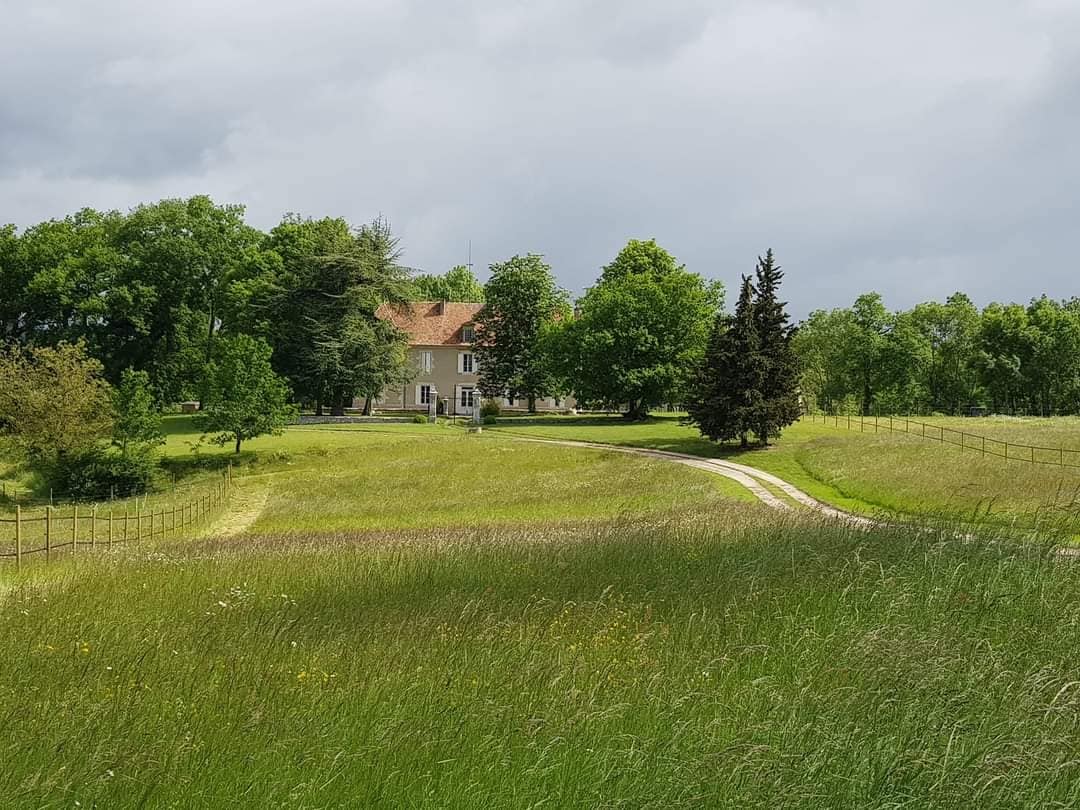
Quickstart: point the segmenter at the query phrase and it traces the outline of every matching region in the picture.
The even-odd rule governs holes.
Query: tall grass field
[[[137,547],[119,546],[22,570],[0,564],[0,808],[664,807],[1072,807],[1080,800],[1080,564],[1050,543],[989,522],[973,534],[914,522],[863,528],[755,504],[733,483],[695,469],[610,452],[516,442],[512,431],[571,437],[669,445],[692,439],[674,419],[631,426],[614,422],[508,420],[478,436],[439,426],[304,428],[260,440],[236,461],[233,495],[224,513],[205,529]],[[217,448],[192,449],[189,423],[173,421],[167,460],[191,480],[216,474]],[[766,453],[776,466],[845,438],[801,426]]]

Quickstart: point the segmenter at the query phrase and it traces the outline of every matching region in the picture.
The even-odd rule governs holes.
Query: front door
[[[456,413],[463,415],[472,415],[478,398],[474,386],[468,385],[457,385],[456,409]]]

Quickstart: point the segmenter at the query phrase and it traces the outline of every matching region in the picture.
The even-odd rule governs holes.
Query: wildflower
[[[308,677],[308,673],[306,671],[302,671],[297,674],[297,678],[298,682],[302,682],[306,681]]]

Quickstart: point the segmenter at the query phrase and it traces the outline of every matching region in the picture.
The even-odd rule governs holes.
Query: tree
[[[488,397],[505,396],[527,398],[529,412],[535,412],[537,399],[557,392],[557,378],[543,347],[542,333],[548,325],[570,314],[567,294],[559,289],[550,268],[539,255],[529,254],[491,265],[491,276],[484,289],[486,304],[476,317],[474,345],[478,360],[481,392]]]
[[[682,402],[687,395],[704,354],[715,317],[722,305],[723,289],[719,283],[708,283],[699,275],[688,271],[652,240],[647,242],[633,241],[603,270],[599,281],[578,303],[578,315],[564,327],[559,339],[561,369],[580,402],[609,406],[624,406],[627,419],[643,419],[653,405]]]
[[[298,397],[315,405],[317,413],[328,403],[333,414],[342,414],[347,404],[358,394],[372,395],[401,379],[406,367],[406,336],[376,316],[382,303],[404,303],[409,291],[405,269],[399,263],[400,250],[387,224],[380,220],[354,230],[342,219],[307,220],[291,215],[272,231],[268,245],[282,258],[277,281],[265,286],[265,299],[257,305],[275,316],[270,333],[276,370],[287,377]]]
[[[851,397],[849,383],[848,366],[854,343],[855,326],[852,311],[846,308],[829,310],[816,310],[801,324],[793,337],[792,346],[799,358],[802,371],[800,386],[804,399],[826,413],[838,413],[846,410]]]
[[[101,363],[87,356],[84,343],[61,343],[55,347],[13,348],[0,356],[0,425],[34,465],[50,465],[62,457],[92,448],[111,431],[113,414],[111,388],[103,378]]]
[[[126,369],[121,373],[120,382],[113,393],[113,405],[116,416],[113,428],[113,443],[120,447],[122,454],[127,455],[131,447],[149,447],[164,443],[161,416],[155,405],[150,385],[150,378],[148,372]]]
[[[272,348],[264,341],[244,334],[219,339],[214,360],[209,368],[207,387],[212,396],[202,418],[206,432],[221,431],[214,441],[219,444],[234,443],[236,453],[240,452],[242,442],[266,434],[279,434],[284,426],[295,420],[298,411],[289,401],[289,390],[285,381],[274,372],[271,363]]]
[[[443,275],[422,274],[411,279],[411,297],[418,300],[468,302],[481,303],[485,301],[484,288],[468,266],[457,265]]]
[[[723,313],[717,315],[702,365],[687,403],[690,420],[697,424],[702,434],[713,440],[721,442],[739,438],[743,447],[748,446],[748,434],[756,428],[762,400],[764,361],[760,354],[760,345],[755,318],[752,281],[748,276],[743,276],[734,317]]]
[[[800,415],[798,384],[800,373],[798,359],[792,347],[792,330],[786,310],[786,302],[778,301],[778,290],[784,274],[776,263],[770,248],[763,259],[759,258],[756,270],[756,295],[753,306],[753,316],[757,334],[758,350],[761,361],[761,398],[753,421],[755,434],[762,445],[767,445],[770,437],[779,435],[781,429],[797,420]]]

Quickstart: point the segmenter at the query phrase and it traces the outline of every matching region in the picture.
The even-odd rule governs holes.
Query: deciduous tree
[[[288,384],[273,371],[271,363],[272,348],[263,340],[246,335],[236,335],[219,339],[214,358],[209,368],[207,387],[211,395],[210,401],[201,418],[206,432],[219,432],[214,441],[220,444],[233,444],[236,453],[240,453],[242,442],[266,434],[276,434],[296,418],[297,410],[290,402]]]
[[[536,399],[557,393],[558,381],[544,347],[542,335],[547,326],[570,314],[567,294],[558,287],[550,268],[539,255],[529,254],[491,265],[491,276],[485,287],[485,306],[477,315],[475,349],[479,363],[480,389],[486,397],[506,396],[527,398],[529,412],[536,412]]]

